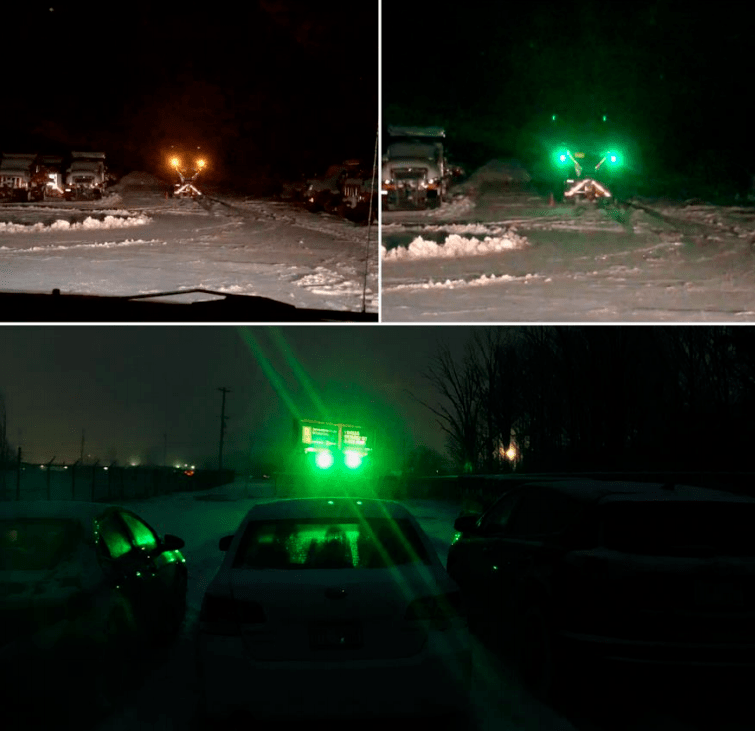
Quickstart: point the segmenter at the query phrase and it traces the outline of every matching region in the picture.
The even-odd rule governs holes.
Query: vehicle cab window
[[[128,554],[133,548],[130,538],[127,534],[123,525],[115,513],[111,513],[98,520],[97,524],[99,536],[109,558],[114,559],[118,559]]]
[[[536,486],[532,486],[521,491],[521,498],[508,523],[508,534],[513,537],[524,538],[540,538],[557,534],[563,531],[580,515],[584,508],[581,502],[557,490]]]
[[[159,541],[157,536],[151,528],[132,514],[124,512],[121,516],[127,528],[134,546],[149,552],[157,548]]]
[[[506,530],[508,522],[513,510],[519,499],[519,490],[505,495],[494,504],[484,516],[480,525],[481,532],[488,534],[501,533]]]

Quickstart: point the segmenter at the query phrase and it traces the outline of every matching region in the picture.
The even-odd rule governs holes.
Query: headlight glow
[[[328,451],[321,451],[317,453],[315,460],[316,465],[321,469],[329,469],[333,465],[334,459],[332,454]]]

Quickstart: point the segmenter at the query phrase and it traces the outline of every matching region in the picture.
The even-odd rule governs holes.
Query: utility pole
[[[83,465],[84,450],[85,438],[85,432],[83,428],[82,431],[81,439],[80,456],[80,461]]]
[[[231,390],[225,387],[221,387],[217,389],[222,392],[221,421],[220,430],[218,467],[219,471],[223,469],[223,463],[222,459],[223,455],[223,445],[225,433],[225,411],[226,395]]]
[[[163,460],[163,466],[167,466],[167,438],[168,440],[167,432],[165,432],[164,435],[164,439]]]

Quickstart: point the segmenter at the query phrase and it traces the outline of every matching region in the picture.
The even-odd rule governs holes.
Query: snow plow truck
[[[449,181],[449,173],[444,151],[445,130],[440,127],[423,127],[389,126],[387,130],[387,145],[382,161],[382,187],[381,192],[383,210],[434,208],[440,206],[447,194]]]
[[[345,495],[360,497],[375,497],[377,478],[374,462],[374,431],[368,428],[351,424],[304,419],[293,419],[293,442],[291,452],[284,469],[275,475],[276,492],[278,496],[322,496]]]

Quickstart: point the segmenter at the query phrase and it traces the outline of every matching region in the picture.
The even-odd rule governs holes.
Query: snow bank
[[[110,187],[109,190],[118,191],[128,189],[132,190],[135,189],[161,190],[166,187],[166,183],[152,174],[141,171],[136,171],[127,174],[120,179],[117,184]]]
[[[531,181],[531,176],[519,160],[511,159],[493,159],[471,174],[467,182],[472,182],[476,184],[485,183],[503,183],[507,184],[516,183],[525,183]]]
[[[47,225],[40,222],[30,225],[0,222],[0,233],[38,233],[58,231],[72,231],[126,228],[145,225],[153,220],[147,216],[140,215],[129,217],[119,217],[108,215],[101,220],[89,216],[80,223],[74,223],[61,219]]]
[[[117,248],[132,246],[158,244],[165,244],[165,242],[155,239],[148,240],[138,239],[128,239],[121,241],[67,244],[58,244],[34,246],[21,250],[25,253],[32,252],[43,252],[50,253],[58,251],[68,251],[84,249]],[[17,247],[0,246],[0,251],[18,251]]]
[[[496,283],[517,281],[526,282],[537,279],[542,279],[541,275],[528,273],[522,276],[517,276],[505,274],[497,275],[493,274],[489,275],[482,275],[477,278],[469,280],[460,279],[440,281],[433,281],[432,279],[426,282],[405,284],[383,287],[384,291],[412,290],[425,289],[454,289],[464,287],[472,287],[485,286]]]
[[[483,240],[463,237],[457,234],[452,234],[446,238],[444,243],[440,244],[419,237],[410,243],[408,247],[399,247],[389,250],[382,246],[382,256],[385,261],[410,259],[453,258],[482,255],[507,250],[522,248],[527,245],[527,239],[510,231],[501,237],[494,237],[486,236]]]

